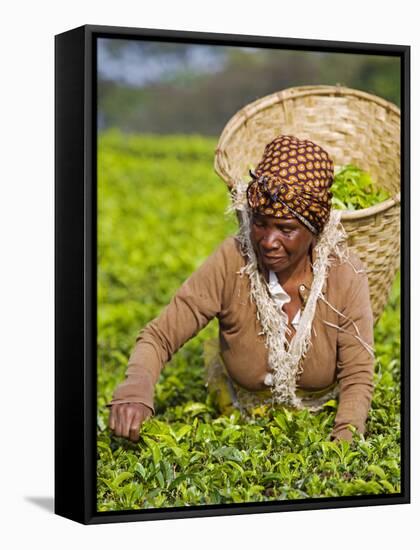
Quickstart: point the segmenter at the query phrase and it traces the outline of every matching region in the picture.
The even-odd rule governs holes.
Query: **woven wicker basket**
[[[327,150],[333,159],[336,168],[351,163],[369,172],[378,186],[388,191],[392,198],[369,208],[355,211],[342,211],[342,223],[347,233],[349,247],[362,259],[368,273],[371,301],[375,322],[379,318],[386,304],[396,272],[400,266],[400,111],[395,105],[381,98],[358,90],[337,86],[304,86],[291,88],[267,96],[247,105],[233,116],[223,130],[216,149],[215,168],[217,173],[227,184],[230,190],[247,174],[250,165],[256,166],[262,156],[265,145],[280,134],[289,134],[312,140]]]

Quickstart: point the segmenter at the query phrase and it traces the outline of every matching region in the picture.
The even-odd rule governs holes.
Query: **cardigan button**
[[[266,375],[264,379],[264,384],[267,386],[272,386],[273,384],[273,377],[270,373]]]

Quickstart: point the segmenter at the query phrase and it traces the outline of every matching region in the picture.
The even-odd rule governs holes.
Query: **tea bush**
[[[236,230],[235,217],[223,214],[229,201],[226,187],[212,170],[216,140],[199,136],[125,136],[116,131],[100,134],[98,156],[98,329],[97,503],[99,511],[106,511],[200,505],[398,493],[400,486],[400,278],[398,273],[385,311],[375,328],[375,389],[365,437],[355,434],[353,444],[328,442],[337,404],[332,400],[317,414],[279,409],[245,420],[236,412],[229,416],[220,416],[211,403],[204,384],[202,346],[204,340],[218,335],[215,320],[182,347],[163,371],[155,393],[156,415],[143,425],[138,444],[111,436],[107,426],[109,410],[104,406],[110,400],[115,386],[123,380],[128,358],[139,329],[159,313],[177,288],[225,237]]]

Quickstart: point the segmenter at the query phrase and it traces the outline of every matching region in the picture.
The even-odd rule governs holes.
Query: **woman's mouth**
[[[264,259],[267,263],[276,263],[280,261],[282,261],[286,259],[286,256],[282,255],[275,255],[265,254],[263,253],[262,255]]]

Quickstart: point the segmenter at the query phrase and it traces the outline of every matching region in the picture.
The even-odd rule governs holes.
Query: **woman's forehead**
[[[261,220],[274,223],[278,223],[290,226],[292,226],[296,225],[296,226],[300,225],[300,224],[299,220],[295,217],[277,217],[269,215],[259,214],[261,213],[253,213],[253,217],[258,219]]]

